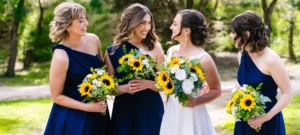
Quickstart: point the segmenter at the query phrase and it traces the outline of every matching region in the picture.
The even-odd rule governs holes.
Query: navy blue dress
[[[267,75],[261,72],[256,66],[249,55],[245,50],[242,54],[241,61],[237,76],[238,81],[240,85],[246,84],[250,85],[254,87],[257,87],[259,83],[263,83],[261,90],[261,93],[265,96],[269,97],[270,98],[272,102],[267,102],[265,112],[267,112],[271,110],[273,106],[277,103],[277,98],[276,98],[278,86],[270,75]],[[283,117],[282,112],[280,112],[277,114],[271,119],[263,124],[259,133],[258,133],[252,128],[248,125],[247,121],[237,121],[235,124],[234,134],[237,135],[285,135],[285,130],[284,121]]]
[[[162,101],[161,97],[159,93],[149,89],[143,90],[132,95],[126,93],[115,97],[112,115],[112,127],[114,135],[159,135],[160,127],[164,110]],[[114,53],[111,48],[114,46],[109,46],[107,50],[111,62],[115,70],[116,76],[117,78],[121,78],[124,74],[119,73],[118,74],[116,70],[120,65],[118,61],[125,54],[122,49],[125,44],[127,53],[132,49],[138,49],[127,41],[124,44],[115,49]],[[118,85],[127,84],[129,80],[125,80]],[[151,79],[154,80],[154,77]]]
[[[52,108],[44,134],[47,135],[107,135],[111,133],[110,120],[109,115],[104,116],[100,113],[95,113],[82,111],[69,108],[53,103]],[[83,99],[80,94],[78,90],[78,86],[82,81],[86,75],[90,73],[90,67],[97,68],[102,67],[103,63],[97,55],[92,55],[74,50],[63,45],[56,45],[53,47],[53,51],[56,49],[60,49],[64,50],[67,54],[69,59],[69,65],[64,85],[63,91],[63,95],[67,96],[73,99],[78,101],[82,101]],[[107,114],[109,114],[108,111],[107,109]]]

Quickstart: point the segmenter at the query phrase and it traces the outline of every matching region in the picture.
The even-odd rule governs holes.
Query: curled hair
[[[239,49],[241,50],[245,50],[246,46],[250,45],[251,50],[250,51],[251,53],[260,51],[269,45],[268,40],[267,34],[266,33],[268,28],[264,24],[261,17],[256,13],[252,11],[247,11],[234,17],[231,22],[230,25],[231,32],[236,33],[236,37],[234,39],[235,43],[238,38],[240,38],[241,39],[238,45]],[[246,33],[248,31],[250,34],[249,38]]]
[[[179,11],[177,14],[181,15],[182,18],[181,23],[181,30],[179,34],[175,36],[174,37],[172,40],[177,36],[181,35],[183,27],[184,28],[190,28],[191,32],[190,36],[191,40],[192,43],[196,46],[203,46],[208,36],[208,29],[206,25],[205,18],[202,13],[196,10],[190,9],[184,9],[186,10]]]
[[[137,3],[131,5],[126,9],[125,10],[122,15],[121,18],[120,22],[118,26],[118,33],[114,40],[114,44],[113,49],[114,50],[118,47],[125,42],[129,40],[133,37],[133,29],[139,25],[143,19],[146,14],[150,15],[151,19],[151,28],[145,39],[142,40],[142,43],[150,50],[152,50],[153,49],[156,42],[158,42],[158,38],[155,32],[155,26],[153,16],[149,9],[143,5]]]
[[[86,14],[86,9],[82,6],[79,4],[71,2],[64,2],[60,4],[54,9],[54,17],[52,21],[50,23],[50,32],[49,36],[52,41],[53,42],[57,42],[69,36],[67,29],[72,23],[73,20],[81,18],[82,16]]]

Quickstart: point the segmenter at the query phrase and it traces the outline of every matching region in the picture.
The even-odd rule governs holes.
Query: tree
[[[7,69],[7,71],[5,75],[9,77],[13,77],[15,74],[15,69],[14,71],[17,56],[18,48],[17,49],[18,43],[18,31],[20,22],[22,19],[24,15],[24,0],[18,0],[16,3],[16,5],[11,5],[10,9],[11,8],[13,8],[13,10],[12,15],[13,13],[12,20],[11,37],[11,43],[9,59]]]
[[[269,45],[270,43],[270,37],[271,39],[270,34],[272,31],[271,20],[271,16],[272,14],[277,1],[278,0],[272,0],[272,1],[268,7],[267,2],[267,0],[261,0],[262,4],[263,11],[264,15],[264,19],[265,25],[266,23],[269,28],[267,32],[267,36],[269,37]]]
[[[294,30],[296,29],[296,25],[295,24],[297,20],[296,15],[297,17],[297,11],[295,10],[300,9],[300,1],[296,2],[296,0],[289,0],[290,5],[289,12],[287,19],[289,23],[289,27],[288,42],[288,48],[290,60],[292,60],[294,62],[298,61],[296,59],[296,57],[294,51],[293,36],[294,38]]]

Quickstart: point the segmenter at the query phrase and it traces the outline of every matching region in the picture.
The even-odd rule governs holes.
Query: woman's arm
[[[115,71],[114,67],[113,67],[111,62],[109,56],[108,52],[106,51],[104,58],[104,61],[107,67],[108,68],[106,68],[109,75],[113,76],[115,75]],[[129,88],[129,85],[127,84],[123,84],[125,85],[120,85],[116,86],[118,87],[118,93],[114,93],[115,96],[118,96],[123,94],[126,93],[132,94],[132,92]]]
[[[193,107],[198,105],[207,103],[212,101],[221,95],[221,89],[219,77],[216,66],[211,56],[207,55],[201,59],[201,65],[205,65],[201,67],[203,69],[207,84],[210,89],[207,93],[202,95],[197,98],[193,99],[194,98],[190,98],[190,101],[185,105],[188,107]]]
[[[93,112],[105,112],[106,110],[106,105],[104,101],[101,102],[93,103],[86,104],[73,99],[62,94],[66,77],[66,72],[67,74],[69,60],[67,55],[66,52],[60,49],[56,49],[54,52],[51,64],[50,71],[50,83],[51,97],[53,101],[57,104],[70,108],[84,111]]]
[[[281,91],[282,95],[281,94],[280,98],[273,108],[268,112],[264,115],[248,121],[249,125],[254,128],[261,126],[263,123],[269,120],[275,116],[278,113],[291,101],[292,97],[292,89],[290,81],[288,75],[287,71],[280,57],[276,54],[272,55],[269,59],[266,60],[266,66],[270,73],[273,79],[278,86]]]

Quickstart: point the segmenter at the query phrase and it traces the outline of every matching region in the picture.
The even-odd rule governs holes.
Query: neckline
[[[95,55],[83,52],[76,50],[73,49],[67,46],[62,44],[57,44],[63,46],[68,49],[73,51],[76,52],[90,56],[96,57],[97,56],[99,55],[97,54],[95,54]]]
[[[262,74],[268,77],[272,77],[272,76],[264,73],[259,69],[252,59],[248,53],[249,52],[244,51],[243,54],[244,52],[244,56],[245,54],[248,58],[249,56],[250,61],[254,66],[256,69],[257,70]]]

